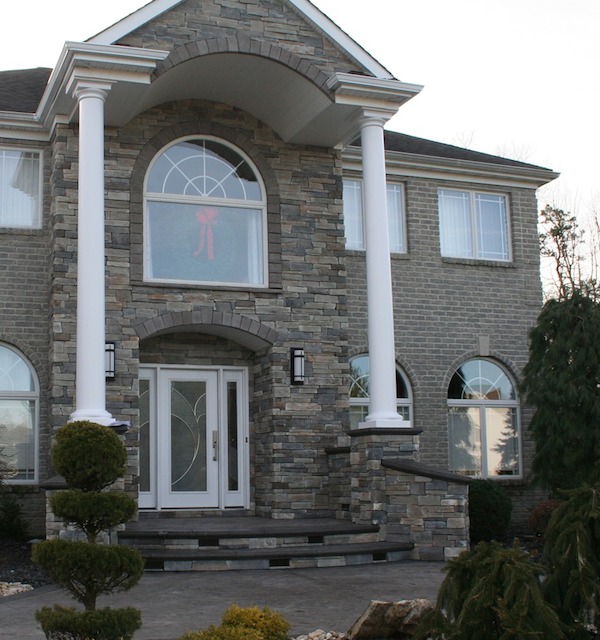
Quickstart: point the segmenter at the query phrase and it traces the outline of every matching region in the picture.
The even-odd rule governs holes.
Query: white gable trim
[[[163,13],[183,2],[185,0],[153,0],[136,11],[130,14],[118,22],[85,41],[92,44],[97,44],[110,45],[132,32]]]
[[[358,62],[377,78],[388,79],[394,79],[393,75],[335,23],[320,10],[308,0],[286,0],[309,20],[329,37],[329,39],[345,50],[348,55]]]
[[[393,75],[320,10],[308,0],[286,0],[299,14],[303,16],[318,28],[327,37],[374,76],[381,79],[393,79]],[[86,41],[91,44],[111,45],[158,16],[183,2],[185,0],[154,0]]]

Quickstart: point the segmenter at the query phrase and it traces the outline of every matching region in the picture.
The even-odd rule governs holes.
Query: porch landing
[[[180,517],[175,513],[152,517],[143,513],[139,521],[128,523],[123,531],[118,532],[119,543],[138,548],[146,561],[146,570],[163,571],[193,571],[328,567],[390,562],[409,559],[414,545],[403,542],[380,541],[380,531],[377,525],[363,525],[330,518],[314,518],[287,520],[275,520],[250,516],[226,516]]]

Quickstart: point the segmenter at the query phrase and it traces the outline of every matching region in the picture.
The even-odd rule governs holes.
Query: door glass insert
[[[140,447],[139,451],[140,477],[140,492],[148,492],[151,490],[150,479],[150,381],[146,379],[140,379],[139,383],[140,393],[140,402],[139,406],[140,416]]]
[[[207,456],[206,391],[206,381],[171,381],[171,491],[176,492],[207,491],[207,471],[206,460]]]
[[[228,441],[228,491],[237,491],[239,487],[238,443],[238,396],[237,383],[233,381],[227,381],[227,419]]]

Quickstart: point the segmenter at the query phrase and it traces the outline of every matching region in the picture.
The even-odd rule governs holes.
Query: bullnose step
[[[414,545],[403,542],[387,542],[379,540],[379,526],[370,524],[358,524],[334,519],[274,520],[252,517],[228,518],[188,518],[145,519],[130,524],[118,533],[119,543],[138,548],[145,560],[147,571],[192,571],[324,567],[390,562],[409,559]]]

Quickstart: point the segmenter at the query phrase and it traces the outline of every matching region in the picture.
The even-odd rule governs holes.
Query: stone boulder
[[[434,608],[434,603],[425,599],[416,599],[393,602],[378,601],[374,600],[347,633],[348,640],[407,640],[414,637],[414,633],[420,621],[424,615]]]

